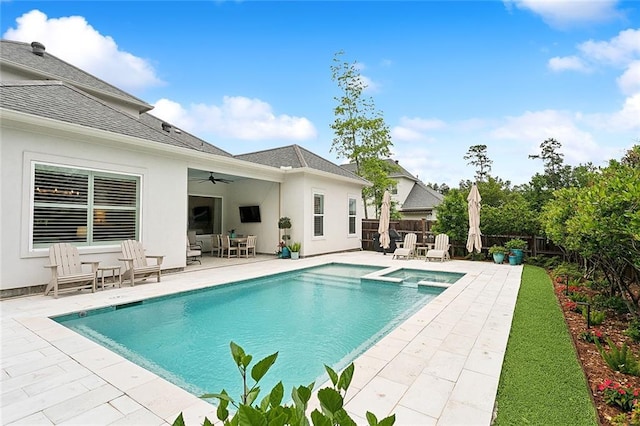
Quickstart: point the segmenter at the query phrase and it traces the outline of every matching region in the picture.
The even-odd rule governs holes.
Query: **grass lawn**
[[[500,379],[497,396],[497,417],[494,425],[598,425],[597,415],[591,399],[587,383],[579,363],[550,279],[543,268],[525,266],[515,309],[513,321]]]

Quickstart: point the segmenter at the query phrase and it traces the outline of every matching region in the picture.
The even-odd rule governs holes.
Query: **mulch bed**
[[[612,370],[605,362],[594,343],[590,343],[579,337],[581,333],[586,332],[587,328],[586,320],[581,314],[570,309],[570,300],[565,294],[565,284],[554,283],[556,295],[564,313],[565,320],[572,338],[587,381],[592,394],[601,425],[612,425],[611,420],[624,412],[616,406],[609,405],[604,401],[602,392],[598,391],[598,386],[608,379],[622,384],[629,387],[640,388],[640,377],[620,373]],[[622,315],[607,311],[605,320],[601,325],[591,326],[591,330],[598,330],[608,337],[620,348],[625,341],[635,355],[640,354],[640,343],[635,343],[623,333],[628,327],[631,318],[630,314]],[[580,291],[589,292],[588,288]],[[608,348],[605,343],[604,348]]]

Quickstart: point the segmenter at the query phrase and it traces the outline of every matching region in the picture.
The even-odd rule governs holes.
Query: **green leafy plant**
[[[552,273],[554,278],[559,277],[563,278],[566,277],[576,280],[582,278],[583,275],[579,268],[579,267],[576,263],[563,262],[554,269]]]
[[[292,252],[299,252],[301,248],[301,243],[299,242],[295,242],[290,245],[289,246],[289,250]]]
[[[628,312],[627,306],[622,298],[618,296],[614,296],[608,297],[601,294],[597,294],[593,296],[591,303],[593,307],[599,310],[604,310],[608,309],[617,312],[615,313],[623,314]]]
[[[594,343],[598,342],[600,343],[604,341],[604,335],[601,330],[595,329],[591,329],[582,332],[579,334],[579,338],[589,343]]]
[[[608,379],[598,386],[598,390],[602,392],[605,402],[610,405],[616,405],[625,411],[631,411],[635,408],[637,400],[640,395],[640,389],[621,385],[621,384]]]
[[[578,291],[572,290],[572,287],[569,287],[569,291],[568,298],[571,300],[575,302],[587,302],[589,301],[589,297],[585,294]]]
[[[506,255],[510,252],[509,251],[506,247],[497,245],[494,245],[488,249],[489,254],[493,255],[494,254],[499,254],[501,253]]]
[[[592,310],[590,310],[590,323],[593,325],[599,325],[603,323],[606,317],[606,315],[604,311]],[[586,306],[582,306],[581,312],[583,317],[587,320],[587,317],[588,311]]]
[[[518,249],[522,250],[526,249],[527,245],[527,242],[521,239],[510,239],[505,245],[505,247],[509,250]]]
[[[630,374],[636,376],[640,375],[640,367],[637,359],[630,348],[628,347],[627,342],[623,343],[622,348],[618,348],[618,346],[609,339],[606,339],[609,347],[609,351],[604,350],[602,346],[599,342],[595,343],[601,355],[609,367],[613,370],[626,374]]]
[[[238,401],[234,400],[224,389],[219,393],[205,394],[200,398],[217,399],[219,403],[216,414],[224,426],[257,425],[282,426],[286,425],[299,426],[309,426],[310,423],[306,413],[308,404],[312,394],[314,382],[307,386],[293,387],[291,395],[293,401],[291,405],[283,404],[284,386],[280,380],[260,402],[255,404],[260,392],[259,382],[277,360],[278,352],[272,354],[259,361],[249,370],[253,357],[247,353],[236,343],[230,342],[232,357],[242,377],[243,391]],[[356,367],[352,363],[339,374],[325,364],[325,369],[333,386],[320,389],[317,394],[321,410],[315,409],[309,414],[313,426],[357,426],[344,409],[344,398],[349,387]],[[380,420],[372,413],[367,411],[366,416],[369,426],[392,426],[395,422],[395,414]],[[174,422],[172,426],[185,426],[182,412]],[[205,417],[204,426],[213,424]],[[230,403],[235,409],[233,416],[229,409]],[[254,384],[248,383],[249,372]]]
[[[629,337],[635,342],[636,342],[640,341],[640,320],[636,318],[632,320],[629,324],[628,328],[625,330],[624,334]]]
[[[288,231],[291,227],[291,219],[288,217],[280,217],[278,221],[278,228],[282,230],[283,230],[282,240],[286,243],[291,237],[288,233]]]

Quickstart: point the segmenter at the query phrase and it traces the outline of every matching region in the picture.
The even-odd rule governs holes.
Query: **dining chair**
[[[249,235],[247,238],[246,242],[244,242],[240,243],[238,247],[239,249],[239,254],[237,255],[241,256],[243,252],[245,253],[245,257],[248,258],[251,251],[253,251],[253,257],[257,256],[256,255],[256,246],[257,236],[253,235]]]
[[[225,250],[227,254],[227,258],[234,257],[238,257],[238,246],[233,246],[230,239],[229,235],[226,235],[222,236],[222,255],[224,256]],[[235,252],[234,256],[232,253]]]

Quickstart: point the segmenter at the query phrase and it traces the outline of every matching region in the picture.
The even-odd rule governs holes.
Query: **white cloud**
[[[360,79],[362,82],[365,88],[362,92],[369,93],[374,92],[378,92],[380,88],[379,84],[368,77],[363,75],[360,75]]]
[[[602,113],[585,116],[585,121],[589,123],[593,128],[608,131],[612,130],[621,132],[630,131],[640,131],[640,91],[626,99],[621,109],[613,113]]]
[[[582,59],[576,56],[569,56],[567,57],[555,57],[550,59],[548,63],[548,67],[553,71],[561,71],[570,70],[584,72],[588,72],[589,68]]]
[[[391,129],[391,134],[394,141],[423,141],[427,140],[429,131],[442,129],[446,127],[446,125],[443,121],[436,119],[429,119],[417,118],[401,117],[399,124]]]
[[[578,48],[584,57],[591,61],[623,68],[627,66],[632,62],[640,58],[640,29],[629,29],[620,32],[617,36],[608,41],[596,41],[590,40],[579,45]]]
[[[39,41],[45,45],[46,51],[112,84],[125,90],[134,90],[163,84],[148,61],[124,51],[120,50],[112,38],[101,34],[88,24],[84,17],[74,16],[55,18],[49,18],[39,10],[33,10],[16,19],[17,24],[16,28],[10,28],[3,34],[3,38],[18,41],[28,42]]]
[[[631,63],[626,70],[617,80],[618,85],[623,93],[627,95],[632,95],[640,92],[640,59]]]
[[[306,118],[286,115],[275,115],[270,105],[264,101],[237,96],[238,97],[225,96],[221,105],[192,104],[187,109],[175,102],[163,98],[156,103],[152,114],[195,134],[210,133],[220,137],[231,138],[243,140],[266,140],[273,139],[299,141],[311,139],[316,137],[316,130],[312,123]]]
[[[502,0],[507,8],[511,10],[513,6],[523,10],[527,10],[541,16],[544,21],[550,26],[558,28],[565,28],[576,25],[583,25],[601,22],[607,22],[622,17],[622,13],[616,9],[619,0],[599,0],[595,1],[575,0]]]
[[[602,158],[602,151],[596,144],[592,135],[577,126],[582,120],[582,116],[554,110],[544,110],[546,111],[527,112],[520,116],[514,117],[507,117],[504,123],[491,132],[491,136],[496,139],[529,142],[529,154],[538,154],[540,143],[549,138],[554,138],[562,144],[561,152],[565,154],[565,159],[567,163],[575,165],[591,161],[598,163]]]

